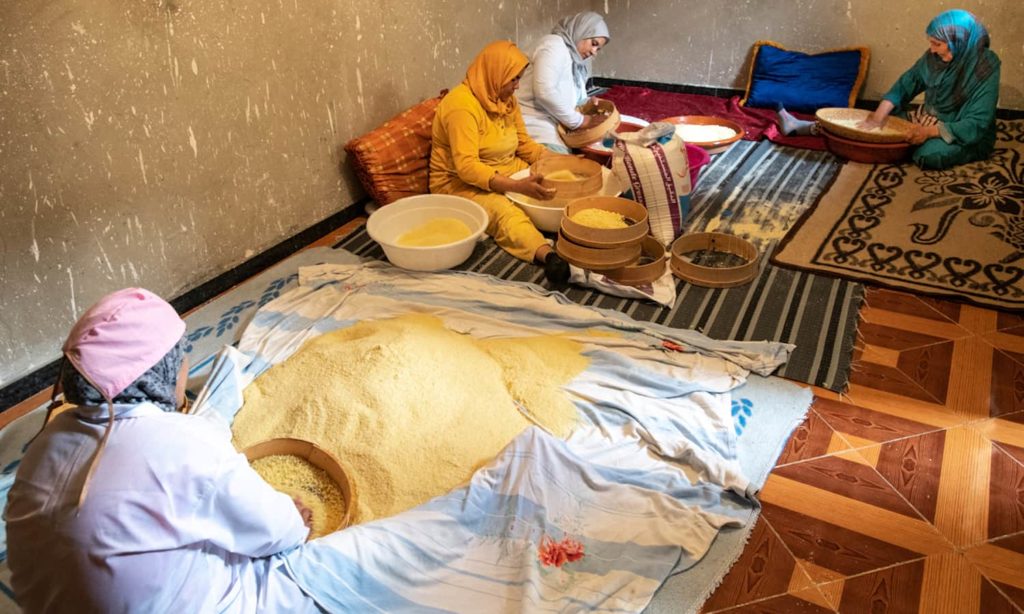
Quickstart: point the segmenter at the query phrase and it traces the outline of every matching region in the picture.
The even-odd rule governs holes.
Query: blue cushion
[[[742,104],[753,107],[775,108],[780,104],[790,110],[812,113],[822,107],[853,107],[865,76],[870,52],[862,47],[834,50],[816,54],[810,54],[785,49],[775,43],[759,40],[755,45],[754,54],[746,95]]]

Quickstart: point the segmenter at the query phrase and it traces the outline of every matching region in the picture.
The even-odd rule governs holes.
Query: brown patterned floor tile
[[[795,589],[807,588],[811,582],[762,516],[755,526],[741,556],[703,607],[704,612],[716,611],[772,597],[783,596]]]
[[[916,520],[920,517],[909,504],[871,467],[849,460],[842,455],[817,458],[807,461],[774,468],[771,476],[778,476],[843,497],[865,503],[872,506],[907,516]]]
[[[803,423],[795,429],[787,443],[776,464],[778,466],[827,455],[840,450],[848,450],[852,447],[840,436],[813,410],[820,403],[829,403],[833,401],[825,401],[816,398]]]
[[[944,337],[921,333],[863,321],[858,328],[858,337],[864,345],[872,345],[892,350],[905,351],[910,349],[921,348],[939,344],[949,340]]]
[[[937,429],[949,428],[967,423],[971,420],[966,416],[960,415],[945,405],[900,395],[855,383],[851,383],[843,401],[862,408],[931,426]],[[822,413],[820,415],[827,420],[831,420]]]
[[[1010,413],[972,425],[984,436],[1013,458],[1018,462],[1024,464],[1024,412]]]
[[[949,309],[945,305],[955,305],[945,301],[939,301],[938,308],[933,307],[925,298],[910,294],[882,288],[870,287],[865,289],[865,304],[872,310],[889,311],[944,322],[956,322],[959,314],[959,309]]]
[[[983,584],[981,600],[979,614],[1018,614],[1024,610],[1024,592],[1015,588],[988,580]]]
[[[876,469],[914,508],[930,522],[934,522],[945,441],[945,431],[936,431],[931,433],[886,443],[880,446]]]
[[[993,445],[991,457],[991,474],[988,507],[988,539],[994,539],[1024,531],[1024,467],[1006,452]]]
[[[996,443],[996,446],[1003,451],[1020,464],[1024,464],[1024,447],[1020,447],[1005,443]]]
[[[933,297],[921,296],[919,298],[921,302],[954,322],[959,322],[964,305],[956,302]]]
[[[950,372],[955,342],[945,342],[924,347],[905,350],[901,352],[898,360],[897,367],[900,371],[908,376],[930,395],[940,403],[945,403],[950,379]]]
[[[841,596],[838,608],[840,612],[884,612],[888,614],[917,614],[924,571],[924,559],[845,579],[842,584]],[[827,591],[827,586],[821,588]]]
[[[1024,609],[1024,533],[991,541],[965,550],[965,557],[1004,595],[1018,607]]]
[[[942,427],[934,424],[918,422],[914,420],[874,410],[851,403],[845,403],[816,399],[812,410],[833,429],[843,435],[849,435],[859,439],[880,443],[936,430]]]
[[[885,392],[894,395],[909,398],[928,403],[941,404],[940,400],[930,394],[908,376],[895,367],[880,365],[868,362],[858,363],[856,369],[851,372],[849,395],[854,398],[853,391],[857,386]]]
[[[1003,350],[995,350],[992,355],[992,374],[990,378],[990,397],[989,416],[998,416],[1024,410],[1024,354],[1011,353]]]
[[[1015,313],[1001,312],[997,312],[996,321],[997,330],[1005,331],[1011,334],[1024,336],[1024,315]]]
[[[794,556],[842,576],[850,576],[876,569],[921,558],[922,553],[901,546],[839,525],[838,522],[830,522],[774,504],[765,504],[764,512],[770,524]]]
[[[834,609],[824,607],[795,595],[784,595],[759,602],[747,604],[737,607],[724,610],[716,610],[714,614],[820,614],[835,613]]]

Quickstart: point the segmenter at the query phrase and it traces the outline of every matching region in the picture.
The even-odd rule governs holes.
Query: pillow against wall
[[[866,47],[852,47],[811,54],[789,50],[772,41],[757,41],[754,45],[753,58],[745,97],[741,103],[746,106],[774,108],[780,104],[791,110],[812,113],[822,107],[851,107],[855,105],[857,95],[865,79],[870,53]]]
[[[351,156],[357,176],[369,195],[380,205],[388,204],[400,198],[429,192],[428,181],[428,170],[432,125],[436,109],[445,92],[439,96],[425,100],[389,120],[369,133],[353,139],[346,144],[345,149]]]

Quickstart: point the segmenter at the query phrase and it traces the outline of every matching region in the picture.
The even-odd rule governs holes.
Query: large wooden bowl
[[[914,146],[907,142],[889,143],[873,143],[848,139],[832,133],[828,129],[823,129],[822,133],[825,139],[827,148],[834,154],[840,157],[854,161],[873,164],[891,164],[905,161],[909,156]]]
[[[864,130],[856,128],[856,124],[868,118],[872,112],[863,109],[849,108],[824,108],[818,110],[815,115],[822,128],[832,134],[849,140],[870,143],[905,143],[912,128],[913,124],[898,117],[888,117],[883,127],[870,130]]]
[[[558,135],[569,148],[578,148],[588,145],[600,139],[610,130],[616,129],[620,122],[620,115],[614,104],[607,100],[599,99],[596,105],[585,105],[579,110],[586,115],[598,113],[607,113],[606,117],[600,124],[581,130],[567,130],[561,125],[557,126]]]
[[[556,190],[554,197],[557,201],[565,201],[598,193],[601,189],[603,184],[602,166],[594,161],[573,156],[561,155],[544,157],[531,165],[531,174],[542,175],[541,186]],[[550,175],[560,171],[569,171],[579,179],[550,179]]]
[[[245,457],[250,463],[255,460],[269,456],[278,455],[293,455],[304,459],[313,465],[325,471],[328,475],[338,486],[345,501],[345,512],[338,527],[330,528],[328,533],[345,528],[351,523],[356,505],[356,493],[355,486],[340,462],[331,454],[310,441],[291,438],[275,438],[252,445],[244,450]]]
[[[732,137],[709,140],[688,139],[681,136],[685,142],[701,147],[712,154],[722,152],[729,148],[732,144],[744,137],[745,129],[736,122],[723,118],[712,116],[686,115],[665,118],[657,121],[671,123],[680,126],[718,126],[732,130]]]

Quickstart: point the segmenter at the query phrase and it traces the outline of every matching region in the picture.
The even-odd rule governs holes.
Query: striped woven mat
[[[749,285],[725,289],[700,288],[677,280],[677,301],[669,308],[647,301],[615,297],[576,286],[563,291],[568,298],[580,304],[619,311],[635,319],[682,329],[695,329],[717,339],[782,341],[797,344],[788,362],[776,373],[781,376],[840,392],[848,382],[863,287],[855,282],[774,267],[765,256],[835,176],[839,165],[830,153],[781,147],[767,142],[740,141],[725,153],[716,156],[704,170],[691,200],[694,211],[688,219],[688,232],[712,230],[737,234],[753,242],[762,253],[759,276]],[[548,287],[541,268],[512,258],[489,239],[479,244],[469,259],[458,268]],[[361,227],[334,246],[367,257],[386,259],[380,248]]]

